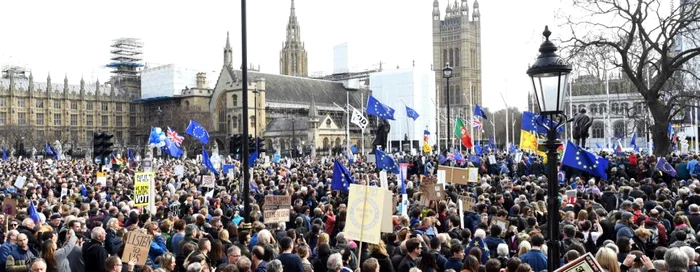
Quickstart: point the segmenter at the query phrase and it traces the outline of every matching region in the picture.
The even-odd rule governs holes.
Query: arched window
[[[593,126],[592,124],[591,137],[594,138],[604,138],[604,122],[602,121],[594,121]]]
[[[447,49],[444,49],[443,52],[443,64],[441,65],[444,65],[448,63],[448,54]]]
[[[462,94],[459,85],[455,85],[455,92],[454,90],[455,101],[454,99],[456,105],[462,104]]]
[[[338,147],[342,146],[341,145],[341,138],[339,137],[337,138],[336,138],[335,142],[335,146]]]
[[[625,123],[622,121],[615,121],[613,125],[613,135],[614,137],[619,138],[626,137],[627,134],[626,133]]]
[[[619,109],[619,104],[617,103],[613,103],[611,106],[611,113],[614,114],[619,114],[620,108]]]
[[[621,104],[620,110],[621,114],[626,115],[627,113],[629,108],[628,107],[628,103],[624,102],[622,103]]]
[[[227,107],[226,103],[227,98],[225,95],[221,95],[217,105],[218,117],[218,131],[221,132],[227,132],[227,119],[226,121],[227,113]]]
[[[454,63],[454,53],[453,49],[449,49],[449,61],[450,59],[449,64],[452,66]]]
[[[591,112],[591,114],[597,114],[598,108],[597,110],[597,106],[596,104],[593,104],[589,105],[589,108]]]
[[[238,103],[238,97],[235,93],[233,96],[232,94],[232,102],[234,107],[236,107]]]
[[[233,118],[232,125],[234,129],[238,129],[239,120],[237,119],[239,119],[238,116],[234,116]]]
[[[635,123],[637,135],[637,137],[642,138],[644,138],[645,133],[646,135],[645,126],[645,121],[643,120],[637,120]]]
[[[455,58],[454,67],[459,67],[460,63],[460,50],[459,48],[455,48],[454,55],[455,53]]]
[[[238,127],[242,128],[242,122],[243,120],[240,114],[238,116]]]
[[[607,105],[605,104],[600,104],[599,106],[599,110],[601,114],[605,114],[607,111]]]
[[[325,150],[329,148],[330,146],[330,141],[327,137],[323,139],[323,149]]]
[[[190,103],[189,101],[185,101],[185,111],[189,111]]]

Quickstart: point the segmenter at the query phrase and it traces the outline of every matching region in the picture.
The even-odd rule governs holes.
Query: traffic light
[[[262,153],[266,152],[266,150],[264,146],[264,139],[261,137],[257,137],[256,140],[257,145],[257,149],[258,149],[260,153]]]
[[[241,134],[236,134],[231,137],[230,144],[230,153],[233,154],[238,154],[241,152],[242,146],[242,138]]]
[[[248,149],[251,154],[256,150],[256,143],[254,138],[250,135],[248,135]]]
[[[113,135],[107,133],[101,132],[103,133],[94,133],[93,138],[93,157],[96,161],[99,160],[97,164],[103,165],[105,160],[112,152],[112,146],[114,145],[112,142]]]

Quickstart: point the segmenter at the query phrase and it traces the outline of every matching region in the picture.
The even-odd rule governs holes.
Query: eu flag
[[[479,146],[478,144],[474,146],[474,150],[476,154],[480,156],[483,155],[482,150],[480,146],[480,144]]]
[[[677,173],[676,171],[671,164],[667,161],[665,157],[659,157],[659,158],[656,165],[658,170],[673,177],[676,177]]]
[[[369,115],[373,115],[384,119],[391,120],[395,120],[393,115],[394,115],[395,110],[383,104],[370,95],[368,99],[367,107],[366,112]]]
[[[127,149],[127,158],[132,161],[135,160],[135,157],[133,153],[131,148]]]
[[[334,163],[333,174],[332,179],[331,190],[349,191],[349,185],[354,182],[354,181],[349,171],[341,164],[339,160],[335,160]]]
[[[479,116],[485,119],[488,119],[485,113],[481,107],[477,104],[475,104],[474,113],[475,116]]]
[[[51,146],[50,146],[47,141],[45,145],[45,150],[46,154],[54,157],[55,159],[58,156]]]
[[[170,138],[167,138],[164,140],[166,145],[165,146],[164,148],[170,156],[177,158],[179,158],[182,156],[183,152],[180,148],[178,148],[175,144]],[[128,152],[130,153],[130,149]]]
[[[207,130],[200,124],[193,120],[190,120],[189,124],[185,131],[185,133],[193,137],[198,140],[204,144],[208,144],[209,138],[209,134]]]
[[[532,112],[526,112],[523,112],[521,124],[521,129],[530,132],[535,132],[538,134],[547,134],[547,128],[544,126],[552,125],[556,126],[559,125],[555,122],[550,123],[550,120],[547,118],[536,114]],[[557,138],[564,131],[564,127],[562,126],[557,129]]]
[[[566,147],[562,160],[562,164],[602,178],[607,180],[606,168],[607,170],[609,162],[606,158],[599,157],[592,153],[576,145],[570,141],[568,141]]]
[[[389,156],[384,152],[378,149],[375,149],[375,152],[377,168],[390,172],[397,174],[399,174],[399,169],[397,164],[394,159]]]
[[[248,165],[251,169],[252,168],[255,166],[255,162],[258,157],[258,153],[259,154],[257,150],[256,150],[251,154],[250,155],[248,159]]]
[[[3,156],[3,160],[7,160],[7,155],[6,150],[3,146],[2,150]]]
[[[419,116],[419,115],[416,111],[411,108],[407,106],[406,105],[407,116],[415,121]]]
[[[31,219],[35,222],[39,222],[40,220],[40,218],[33,201],[29,200],[30,204],[28,210],[28,214]]]
[[[496,148],[495,139],[494,141],[494,137],[495,136],[491,135],[489,137],[489,146],[490,148],[495,150]]]
[[[209,157],[208,153],[204,147],[202,149],[202,156],[203,164],[212,172],[217,175],[219,175],[219,173],[215,168]]]

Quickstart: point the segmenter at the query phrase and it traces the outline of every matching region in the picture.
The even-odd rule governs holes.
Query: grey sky
[[[109,61],[109,45],[112,39],[123,37],[143,38],[145,61],[153,65],[174,63],[207,72],[218,71],[222,64],[226,32],[230,31],[235,63],[240,63],[240,1],[175,1],[153,0],[146,1],[126,0],[111,2],[84,0],[51,1],[45,0],[3,1],[3,41],[0,45],[0,67],[8,64],[25,66],[33,71],[36,80],[43,81],[49,71],[54,81],[61,80],[66,73],[70,82],[77,83],[82,75],[88,83],[99,77],[103,83],[109,76],[108,70],[103,68]],[[417,65],[431,66],[432,62],[432,43],[431,26],[432,0],[295,0],[296,10],[301,29],[301,36],[309,55],[309,74],[332,73],[333,61],[333,46],[349,41],[352,66],[358,70],[373,69],[382,61],[385,69],[411,66],[413,59]],[[508,91],[508,103],[526,109],[527,94],[530,90],[526,73],[528,63],[534,62],[545,24],[549,24],[555,38],[563,30],[556,26],[554,12],[563,0],[504,0],[498,1],[480,0],[480,8],[482,21],[482,62],[484,106],[499,109],[505,107],[498,93]],[[267,73],[279,73],[279,58],[289,14],[290,0],[248,0],[248,60]],[[443,17],[447,1],[441,0],[441,12]],[[469,0],[470,11],[474,0]]]

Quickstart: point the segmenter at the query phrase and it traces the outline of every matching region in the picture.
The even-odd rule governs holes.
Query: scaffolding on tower
[[[112,70],[113,77],[117,82],[126,80],[129,81],[138,81],[140,76],[140,68],[144,66],[142,62],[143,46],[143,42],[137,38],[121,38],[113,40],[110,51],[111,55],[110,59],[111,61],[106,67],[111,68]]]

